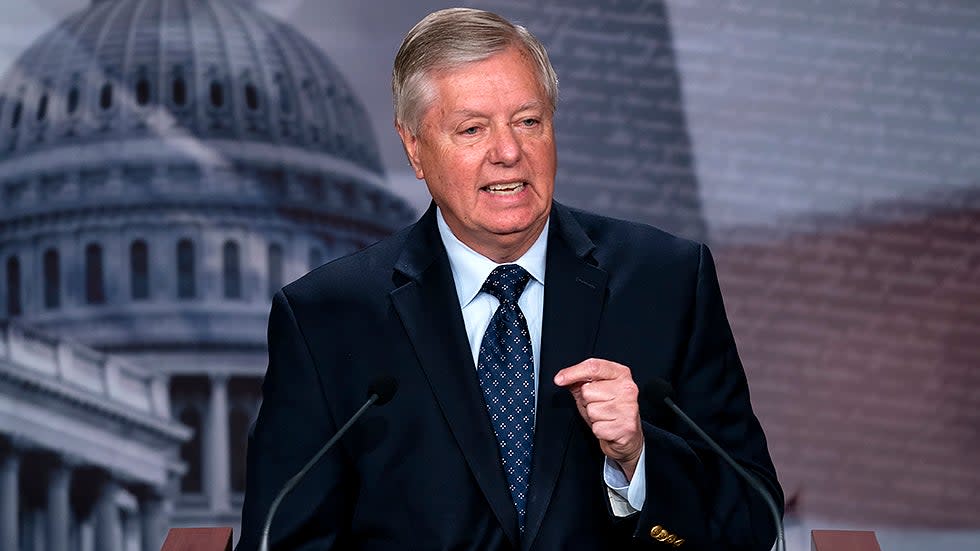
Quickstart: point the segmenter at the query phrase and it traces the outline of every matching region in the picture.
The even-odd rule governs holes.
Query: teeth
[[[522,188],[525,184],[522,182],[513,182],[515,183],[501,184],[491,185],[486,187],[487,190],[491,192],[508,192],[518,190]]]

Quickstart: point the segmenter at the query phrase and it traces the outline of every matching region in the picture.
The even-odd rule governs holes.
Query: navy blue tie
[[[526,320],[517,302],[530,278],[530,274],[519,265],[509,264],[494,268],[481,290],[495,296],[501,303],[491,319],[482,341],[479,354],[478,373],[490,419],[499,445],[502,464],[517,513],[520,530],[524,531],[527,497],[533,442],[535,397],[533,353]]]

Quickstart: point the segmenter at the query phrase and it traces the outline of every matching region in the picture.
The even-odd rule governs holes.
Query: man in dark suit
[[[674,384],[676,401],[781,501],[782,496],[760,426],[751,409],[746,381],[724,310],[709,249],[649,227],[572,210],[552,201],[556,156],[552,123],[558,84],[543,46],[524,29],[485,11],[457,9],[432,13],[409,32],[396,58],[393,79],[397,128],[416,174],[428,187],[434,203],[416,224],[360,252],[321,267],[276,294],[269,323],[270,362],[263,389],[263,403],[249,443],[241,551],[254,549],[271,501],[279,489],[362,404],[372,379],[391,373],[401,385],[391,403],[370,411],[282,504],[272,530],[273,549],[596,549],[661,548],[768,550],[776,533],[764,502],[669,413],[640,407],[639,389],[658,376]]]

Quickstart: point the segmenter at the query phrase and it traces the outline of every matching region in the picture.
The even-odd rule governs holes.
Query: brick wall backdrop
[[[951,210],[908,209],[908,205],[890,205],[907,213],[901,220],[843,225],[816,233],[801,233],[776,242],[721,247],[717,263],[727,304],[743,360],[750,370],[754,404],[766,427],[771,448],[786,494],[797,498],[796,515],[889,525],[965,528],[980,526],[980,368],[980,193],[962,197],[967,206]]]

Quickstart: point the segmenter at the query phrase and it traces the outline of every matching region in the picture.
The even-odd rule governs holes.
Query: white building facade
[[[176,485],[186,468],[179,456],[180,445],[191,438],[191,430],[171,420],[168,391],[164,379],[110,355],[9,322],[0,322],[0,498],[0,548],[7,550],[91,550],[158,549],[167,524],[167,515],[172,511]]]

